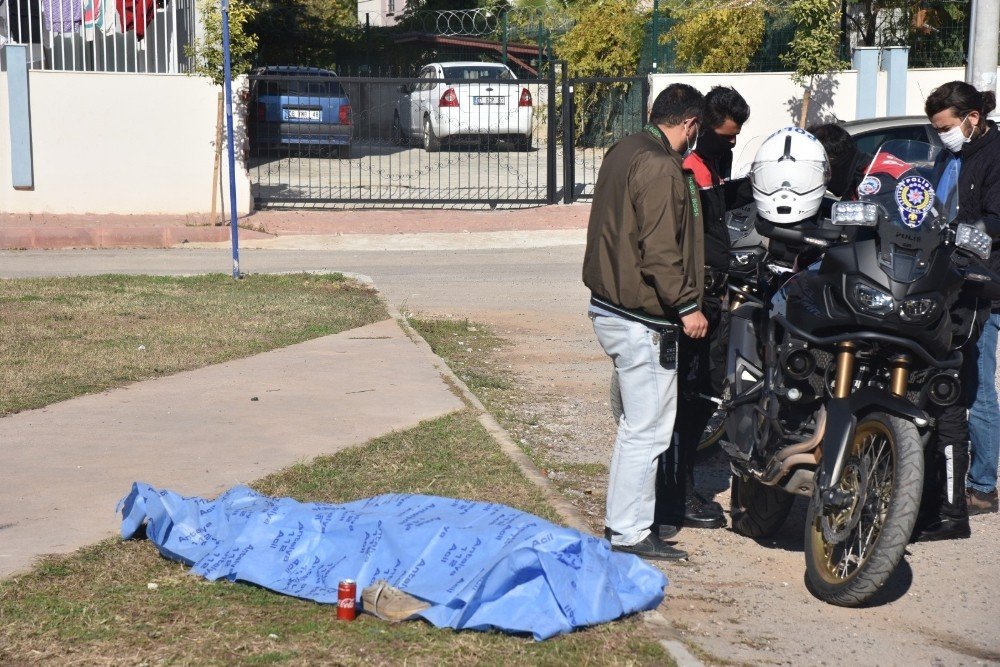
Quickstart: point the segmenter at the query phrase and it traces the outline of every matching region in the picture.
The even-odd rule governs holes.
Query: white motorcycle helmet
[[[758,150],[751,168],[750,177],[758,213],[761,217],[775,224],[795,224],[815,215],[821,204],[831,174],[824,147],[813,135],[798,127],[786,127],[775,132],[766,139]]]

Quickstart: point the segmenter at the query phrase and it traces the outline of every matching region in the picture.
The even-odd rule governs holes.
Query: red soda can
[[[354,580],[346,579],[339,582],[338,591],[338,595],[337,616],[338,620],[354,620],[356,617],[356,583]]]

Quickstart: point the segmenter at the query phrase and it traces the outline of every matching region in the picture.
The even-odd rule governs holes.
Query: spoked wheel
[[[867,601],[882,587],[897,565],[903,554],[916,520],[923,480],[923,458],[919,434],[913,423],[881,413],[873,413],[863,418],[857,427],[839,488],[851,501],[843,507],[826,509],[816,496],[811,502],[806,525],[805,550],[808,583],[816,596],[829,603],[841,606],[857,606]]]

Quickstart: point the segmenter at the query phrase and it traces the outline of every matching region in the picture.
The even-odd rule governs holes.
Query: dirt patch
[[[972,540],[913,546],[882,594],[868,609],[846,609],[829,606],[815,599],[805,588],[802,546],[806,503],[798,501],[780,534],[766,540],[752,541],[727,530],[681,530],[676,542],[692,554],[689,563],[664,566],[670,584],[661,612],[701,659],[712,664],[822,664],[826,663],[923,664],[982,664],[1000,661],[994,648],[1000,622],[992,609],[1000,587],[996,573],[1000,568],[1000,525],[995,516],[974,518]],[[596,532],[602,529],[608,463],[615,430],[607,395],[611,363],[603,354],[581,309],[579,316],[527,313],[475,313],[511,344],[490,353],[500,367],[508,369],[520,395],[513,408],[518,420],[508,423],[516,438],[549,472],[550,477],[587,518]],[[698,487],[728,508],[728,463],[719,455],[698,467]]]

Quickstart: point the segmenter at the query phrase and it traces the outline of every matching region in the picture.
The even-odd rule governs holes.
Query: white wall
[[[741,74],[659,74],[651,76],[650,91],[650,104],[657,94],[671,83],[687,83],[706,93],[715,85],[732,85],[749,103],[751,110],[750,119],[744,126],[735,150],[734,168],[750,163],[760,141],[776,129],[798,123],[803,89],[794,84],[789,73],[745,73]],[[808,117],[808,124],[837,120],[848,121],[856,119],[856,99],[857,71],[850,70],[819,80],[814,90]],[[906,115],[922,115],[924,101],[933,88],[948,81],[964,79],[964,68],[910,69],[907,76]],[[887,72],[879,72],[876,115],[884,117],[886,110]]]
[[[34,178],[34,190],[23,191],[11,188],[6,72],[0,74],[0,210],[9,213],[98,214],[158,214],[203,215],[211,210],[218,88],[207,79],[194,76],[32,71],[29,75]],[[237,207],[242,215],[251,211],[250,182],[237,150]],[[227,160],[223,152],[223,183],[228,184]],[[237,137],[237,148],[246,143]]]

